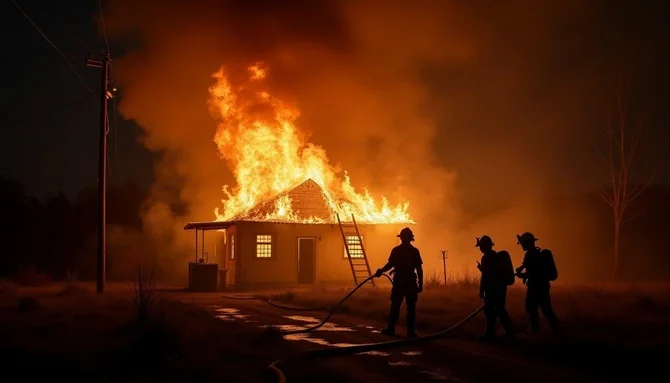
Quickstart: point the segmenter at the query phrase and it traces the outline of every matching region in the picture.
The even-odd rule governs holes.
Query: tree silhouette
[[[612,208],[613,218],[613,255],[612,278],[617,279],[620,275],[620,243],[622,227],[628,222],[637,217],[645,210],[648,204],[644,204],[634,212],[631,205],[639,196],[645,192],[653,180],[657,169],[653,167],[645,174],[635,181],[631,174],[639,165],[638,156],[645,124],[650,114],[643,114],[630,121],[629,110],[630,82],[620,87],[613,106],[608,114],[605,132],[607,147],[606,151],[595,149],[598,158],[596,162],[601,175],[607,181],[597,191],[600,198]]]

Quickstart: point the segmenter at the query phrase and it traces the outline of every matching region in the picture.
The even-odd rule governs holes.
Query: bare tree
[[[649,187],[655,176],[656,170],[655,166],[639,178],[632,179],[631,173],[635,167],[640,167],[638,156],[645,123],[649,116],[648,112],[635,118],[630,123],[628,114],[629,102],[628,86],[620,88],[613,106],[608,115],[605,131],[607,146],[606,151],[595,149],[598,156],[597,166],[602,176],[607,180],[598,190],[599,197],[612,208],[614,230],[612,279],[618,278],[620,271],[620,237],[622,228],[626,223],[642,214],[648,206],[643,206],[635,211],[631,211],[631,204]]]

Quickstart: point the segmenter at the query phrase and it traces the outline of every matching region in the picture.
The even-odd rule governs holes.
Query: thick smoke
[[[587,152],[584,139],[594,137],[601,114],[611,66],[602,59],[616,50],[622,62],[646,53],[649,46],[621,52],[618,36],[606,36],[597,29],[620,21],[615,11],[602,15],[601,3],[580,1],[510,2],[382,1],[202,1],[196,2],[111,0],[105,22],[112,38],[126,39],[137,48],[115,62],[116,81],[122,92],[121,113],[144,128],[143,142],[148,149],[161,154],[151,198],[144,213],[146,228],[175,252],[189,252],[194,239],[182,232],[185,220],[210,220],[223,195],[221,186],[234,180],[212,141],[217,127],[207,110],[207,90],[213,83],[212,75],[222,64],[233,73],[258,60],[269,64],[272,93],[300,107],[299,125],[315,144],[325,147],[330,159],[348,171],[356,188],[368,187],[374,196],[386,195],[394,202],[408,198],[412,216],[417,222],[417,240],[429,268],[437,266],[440,248],[449,249],[455,260],[475,262],[474,236],[486,233],[498,238],[498,245],[512,249],[515,233],[532,229],[548,243],[568,235],[547,217],[553,194],[571,188],[590,174],[583,167]],[[563,219],[573,219],[574,236],[590,224],[587,216],[566,209]],[[561,250],[573,250],[566,243]]]

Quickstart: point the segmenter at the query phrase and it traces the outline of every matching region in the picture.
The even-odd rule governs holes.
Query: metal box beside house
[[[210,263],[201,263],[189,262],[189,291],[194,292],[213,292],[217,291],[218,285],[217,286],[218,278],[218,264]]]

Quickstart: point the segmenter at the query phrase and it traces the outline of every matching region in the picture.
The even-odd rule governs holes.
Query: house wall
[[[281,224],[256,222],[242,222],[227,230],[229,234],[235,230],[236,238],[237,255],[233,265],[228,268],[234,271],[234,281],[237,286],[254,285],[288,285],[297,284],[298,276],[298,238],[315,238],[316,252],[315,259],[316,283],[353,283],[353,278],[348,261],[344,256],[344,247],[340,230],[338,225]],[[360,225],[359,230],[361,234],[372,272],[383,265],[387,261],[391,248],[399,243],[396,236],[403,225]],[[272,257],[267,259],[256,257],[256,235],[272,235]],[[228,252],[231,240],[228,238]]]
[[[235,226],[225,229],[225,236],[223,236],[222,241],[225,241],[225,258],[221,260],[220,267],[228,270],[226,274],[226,282],[227,286],[235,285],[237,277],[236,273],[238,268],[237,266],[238,262],[238,255],[237,243],[238,245],[237,231]]]

